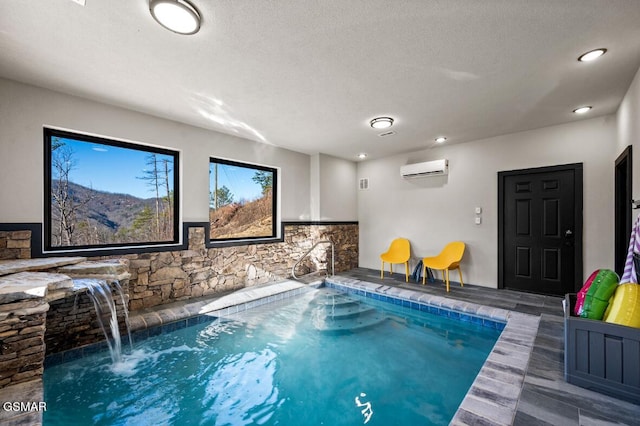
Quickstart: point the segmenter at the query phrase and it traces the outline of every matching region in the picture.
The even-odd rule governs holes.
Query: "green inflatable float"
[[[585,298],[581,317],[598,320],[602,320],[609,303],[609,300],[614,293],[618,285],[619,277],[614,271],[606,269],[601,269],[598,273],[590,286]]]

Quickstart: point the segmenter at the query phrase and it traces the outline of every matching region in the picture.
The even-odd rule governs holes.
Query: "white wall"
[[[632,145],[632,158],[633,190],[632,195],[634,200],[640,200],[640,69],[639,69],[622,102],[617,113],[617,141],[618,145],[617,150],[619,155],[627,146]]]
[[[357,220],[357,163],[323,154],[319,154],[319,197],[320,203],[318,220],[337,221],[352,221]]]
[[[315,154],[310,156],[310,185],[309,189],[310,207],[310,219],[316,221],[320,219],[320,208],[321,210],[320,201],[320,154]]]
[[[209,160],[211,156],[277,167],[281,169],[280,180],[281,216],[283,220],[309,220],[309,156],[280,148],[190,126],[132,111],[7,80],[0,79],[0,222],[43,222],[43,126],[52,126],[87,133],[178,150],[181,155],[182,221],[208,221]]]
[[[318,221],[353,221],[357,220],[356,178],[357,174],[357,166],[355,162],[346,160],[323,154],[313,154],[310,161],[310,186],[311,220]]]
[[[382,159],[363,162],[358,165],[358,178],[368,178],[370,189],[358,191],[358,207],[360,226],[360,267],[380,268],[379,254],[385,251],[393,237],[406,237],[412,242],[412,256],[421,257],[437,254],[448,241],[461,240],[468,244],[462,267],[466,282],[489,287],[497,287],[497,172],[503,171],[582,162],[584,167],[584,273],[603,267],[613,267],[613,175],[614,161],[617,155],[615,116],[606,116],[567,124],[461,144],[446,145]],[[402,164],[448,158],[450,169],[448,176],[409,181],[403,180],[398,172]],[[476,206],[483,208],[481,226],[474,223]]]

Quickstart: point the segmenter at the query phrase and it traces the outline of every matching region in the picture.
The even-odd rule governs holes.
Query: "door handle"
[[[564,245],[568,247],[572,247],[573,245],[573,234],[572,230],[568,229],[565,232],[565,238]]]

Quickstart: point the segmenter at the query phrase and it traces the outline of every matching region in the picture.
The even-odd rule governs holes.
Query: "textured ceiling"
[[[361,151],[374,158],[432,146],[435,136],[446,135],[452,144],[614,113],[640,65],[640,0],[370,0],[191,0],[203,17],[201,32],[190,36],[177,35],[162,28],[150,16],[147,0],[87,0],[84,8],[70,0],[0,0],[0,76],[206,128],[311,154],[318,152],[354,160]],[[380,114],[395,117],[394,135],[382,137],[367,122]],[[580,63],[575,59],[581,54],[598,46],[607,48],[609,53],[594,63]],[[593,105],[593,112],[578,118],[570,111],[584,104]]]

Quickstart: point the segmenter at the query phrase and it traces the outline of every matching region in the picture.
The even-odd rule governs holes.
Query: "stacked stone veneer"
[[[50,294],[49,299],[50,308],[47,317],[45,340],[47,355],[99,342],[105,340],[105,334],[99,323],[95,307],[86,290],[81,284],[83,278],[105,279],[110,285],[111,291],[115,304],[120,333],[124,343],[126,338],[126,327],[123,303],[128,303],[129,298],[127,290],[129,287],[128,260],[115,260],[86,262],[57,268],[56,272],[76,279],[73,291],[65,290],[60,295]],[[101,319],[110,336],[109,324],[110,317],[106,315]],[[116,289],[114,282],[118,282],[122,289],[122,296]]]
[[[44,339],[46,315],[49,305],[43,297],[18,300],[0,305],[0,388],[11,385],[29,381],[42,376],[45,350]]]
[[[0,231],[0,259],[28,259],[31,255],[31,231],[27,230],[20,230],[18,231]]]
[[[42,376],[45,353],[45,344],[44,340],[47,313],[49,306],[46,297],[49,288],[54,289],[68,288],[74,286],[70,278],[57,274],[30,272],[23,269],[23,264],[18,264],[15,272],[11,269],[13,265],[8,268],[2,268],[0,276],[0,388],[37,379]]]
[[[105,340],[105,335],[99,323],[95,308],[86,291],[83,291],[49,303],[50,309],[47,315],[46,331],[45,335],[46,355],[49,355],[103,341]],[[116,305],[120,334],[124,345],[127,340],[127,334],[122,299],[116,291],[112,290],[113,299]],[[101,318],[109,333],[109,318]]]
[[[114,260],[97,262],[79,258],[52,258],[5,261],[0,262],[0,388],[42,378],[45,355],[105,340],[104,334],[98,323],[95,308],[86,293],[87,288],[71,277],[104,279],[108,282],[120,281],[128,289],[128,262],[124,260]],[[114,291],[114,297],[120,314],[128,298],[125,291],[124,298]],[[126,330],[122,314],[122,330]]]
[[[96,272],[86,263],[75,265],[57,266],[49,270],[70,277],[114,277],[119,278],[130,312],[168,303],[257,285],[290,277],[292,266],[319,240],[330,240],[334,243],[336,272],[352,269],[358,265],[358,224],[296,224],[284,226],[283,242],[211,248],[205,247],[205,227],[190,227],[188,249],[151,253],[133,254],[115,257],[88,258],[97,267]],[[33,375],[41,375],[44,350],[46,342],[46,353],[50,354],[104,340],[104,336],[99,326],[93,305],[85,292],[66,288],[57,294],[17,301],[3,301],[0,305],[0,386],[27,380]],[[0,233],[0,240],[6,249],[3,253],[17,260],[30,255],[30,231],[6,231]],[[320,245],[297,268],[298,275],[330,268],[331,251],[329,245]],[[119,319],[123,318],[121,297],[114,293]],[[53,259],[32,259],[28,261],[50,263]],[[88,259],[78,258],[78,262]]]
[[[129,283],[130,310],[133,311],[176,301],[205,296],[279,280],[290,277],[292,266],[319,240],[331,240],[335,245],[335,272],[344,271],[358,266],[358,224],[307,225],[285,225],[283,243],[242,245],[217,248],[205,248],[205,228],[190,228],[188,250],[171,251],[120,256],[128,259],[131,277]],[[297,275],[328,269],[331,257],[329,245],[320,245],[297,268]]]

